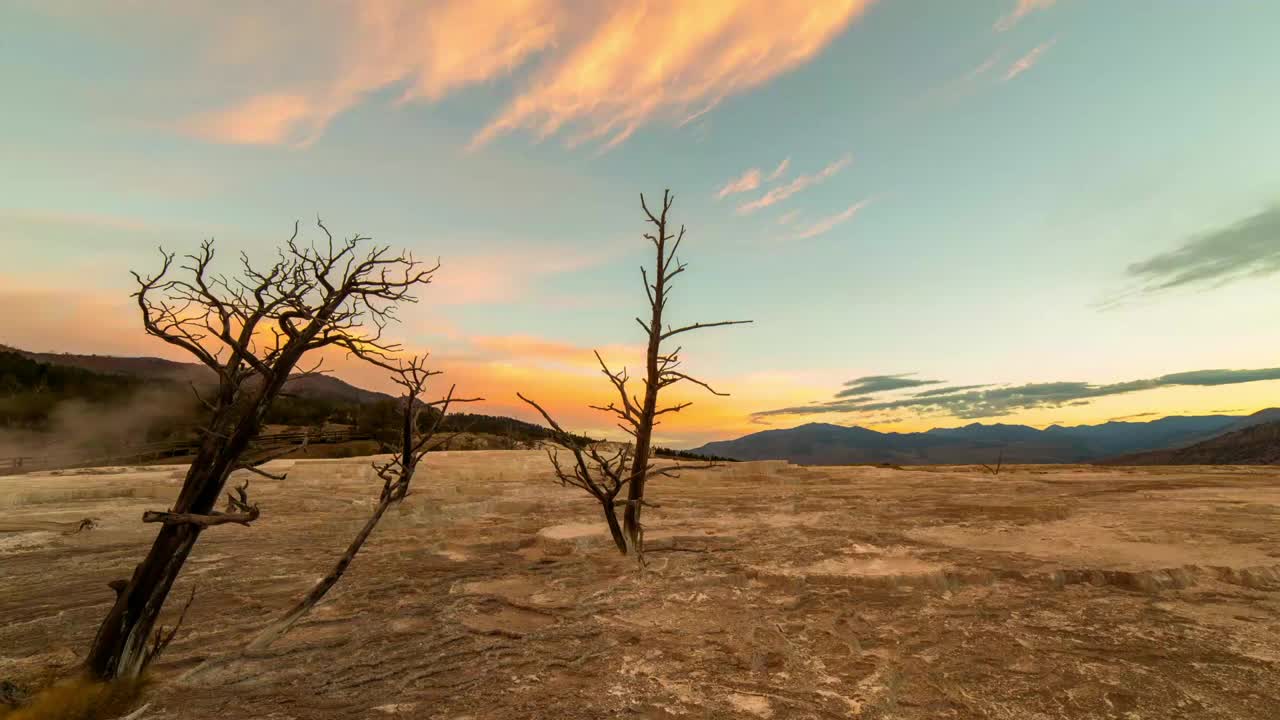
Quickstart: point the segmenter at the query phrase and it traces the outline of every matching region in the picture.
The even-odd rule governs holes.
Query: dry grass
[[[137,700],[145,686],[145,682],[128,682],[106,683],[81,677],[77,677],[53,683],[35,693],[19,707],[7,710],[0,708],[0,720],[109,720],[126,715]]]

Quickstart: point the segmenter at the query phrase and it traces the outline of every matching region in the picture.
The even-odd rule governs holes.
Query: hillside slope
[[[193,382],[199,384],[211,382],[214,377],[211,370],[199,364],[179,362],[153,357],[126,357],[102,355],[84,355],[64,353],[37,353],[0,345],[0,351],[9,351],[47,365],[78,368],[101,374],[118,375],[155,380],[169,380],[184,383]],[[390,395],[357,387],[332,376],[317,375],[297,379],[289,385],[289,393],[302,397],[359,404],[393,399]]]
[[[0,345],[0,456],[25,454],[34,446],[73,439],[112,448],[148,439],[181,437],[190,430],[200,414],[188,385],[212,383],[213,373],[200,365],[149,357],[36,353]],[[397,397],[361,388],[331,376],[321,375],[297,378],[287,387],[288,395],[275,399],[267,415],[267,424],[292,427],[311,427],[330,423],[350,427],[358,436],[393,443],[402,426]],[[513,447],[552,439],[553,433],[547,427],[513,418],[479,413],[451,412],[439,430],[487,437],[493,447]],[[655,447],[658,456],[669,456],[677,451]],[[43,435],[12,436],[17,429]],[[584,442],[592,442],[592,438],[577,436]]]
[[[1216,437],[1184,447],[1121,456],[1104,460],[1103,464],[1122,465],[1280,465],[1280,421],[1272,421],[1228,432]]]

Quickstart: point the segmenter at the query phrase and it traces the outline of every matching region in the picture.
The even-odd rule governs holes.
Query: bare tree
[[[573,464],[568,468],[562,465],[556,447],[547,449],[548,456],[562,485],[578,487],[586,491],[599,501],[613,540],[621,553],[627,554],[628,546],[616,512],[617,496],[628,483],[628,462],[631,457],[630,446],[624,445],[611,455],[601,452],[596,445],[584,438],[576,437],[566,431],[538,403],[517,392],[519,398],[537,410],[552,428],[554,445],[568,450],[573,455]]]
[[[641,516],[647,479],[654,475],[674,476],[682,467],[677,465],[657,470],[652,462],[652,434],[660,416],[681,411],[692,403],[686,401],[659,408],[658,401],[662,390],[682,382],[692,383],[718,396],[727,396],[705,382],[685,373],[681,368],[680,346],[669,349],[663,346],[668,340],[691,331],[752,322],[748,320],[700,322],[675,328],[663,323],[672,281],[688,267],[676,256],[686,231],[683,225],[673,234],[668,216],[675,196],[665,189],[661,209],[655,216],[641,194],[641,206],[653,230],[643,236],[653,244],[655,255],[653,277],[644,266],[641,272],[650,307],[649,321],[637,317],[636,322],[646,331],[647,339],[643,398],[638,398],[628,387],[630,376],[625,368],[614,372],[596,352],[602,372],[608,377],[619,398],[605,406],[591,406],[615,415],[618,426],[634,438],[634,446],[607,458],[590,447],[568,444],[575,457],[574,467],[567,471],[557,463],[554,451],[550,454],[560,481],[585,489],[601,502],[615,542],[624,554],[630,551],[640,555],[644,549]],[[615,497],[624,486],[627,490],[621,537],[616,531]],[[521,395],[522,399],[537,409],[556,431],[558,444],[565,445],[568,436],[540,406]]]
[[[997,462],[993,467],[986,464],[981,464],[981,467],[987,472],[994,476],[998,476],[1000,474],[1003,464],[1003,459],[1004,451],[1002,448],[998,455]]]
[[[401,399],[401,432],[397,450],[389,460],[374,464],[374,470],[383,483],[377,504],[370,516],[327,575],[323,578],[288,611],[261,631],[245,649],[249,651],[262,650],[286,633],[317,604],[339,580],[388,509],[402,501],[407,495],[420,462],[429,452],[437,447],[434,441],[452,403],[477,401],[482,398],[454,398],[454,386],[439,400],[426,402],[421,399],[429,379],[442,373],[426,369],[424,355],[394,364],[375,359],[371,360],[392,372],[392,379],[404,389]],[[424,410],[430,415],[422,423]]]
[[[618,392],[621,406],[612,403],[606,408],[620,419],[620,426],[635,437],[635,449],[629,476],[627,504],[624,516],[624,532],[631,550],[642,551],[641,513],[647,480],[651,470],[651,445],[653,428],[659,423],[658,416],[680,411],[689,406],[690,401],[658,408],[660,390],[684,382],[693,383],[717,396],[725,396],[703,381],[681,371],[680,346],[668,350],[663,347],[668,340],[688,332],[715,327],[749,323],[751,320],[699,322],[675,328],[663,323],[672,280],[685,271],[686,265],[678,260],[677,253],[686,231],[683,225],[673,235],[668,215],[675,196],[668,190],[664,190],[662,206],[656,217],[641,194],[641,206],[653,231],[643,235],[654,245],[656,261],[652,280],[642,266],[641,271],[651,310],[649,322],[635,318],[648,335],[643,399],[639,404],[626,388],[627,377],[625,369],[617,374],[603,368]]]
[[[129,580],[113,581],[117,596],[98,631],[85,661],[88,671],[102,679],[137,677],[143,669],[148,641],[169,592],[202,531],[209,526],[257,519],[257,508],[248,502],[247,485],[224,514],[212,512],[228,477],[235,470],[257,467],[244,459],[270,405],[281,392],[304,355],[333,345],[362,357],[380,357],[396,348],[381,339],[398,303],[416,301],[412,290],[429,282],[438,265],[427,266],[383,246],[365,246],[368,238],[357,236],[337,242],[320,221],[316,221],[328,243],[308,245],[298,243],[298,226],[267,268],[256,266],[242,253],[238,277],[231,278],[214,271],[214,243],[208,240],[175,267],[175,255],[162,252],[162,266],[154,276],[134,275],[139,287],[135,295],[146,332],[187,352],[214,373],[217,388],[208,396],[198,394],[209,414],[200,443],[172,509],[147,517],[163,524],[150,549]],[[302,375],[320,371],[318,365]]]

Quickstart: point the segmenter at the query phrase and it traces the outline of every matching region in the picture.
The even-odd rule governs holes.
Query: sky
[[[575,430],[608,432],[609,417],[586,407],[611,399],[591,350],[637,373],[643,333],[631,319],[647,307],[638,267],[650,260],[639,196],[675,192],[673,217],[689,229],[680,254],[689,267],[671,296],[672,322],[750,318],[754,323],[693,334],[685,345],[686,367],[730,397],[683,392],[695,404],[659,425],[657,441],[677,447],[815,421],[905,431],[982,422],[1082,424],[1174,414],[1245,413],[1280,404],[1280,292],[1280,94],[1274,91],[1280,4],[1245,0],[794,0],[221,2],[11,0],[0,5],[0,160],[0,343],[41,351],[183,357],[140,330],[129,271],[155,269],[158,246],[184,253],[212,236],[223,258],[268,255],[301,220],[440,259],[441,269],[392,332],[410,351],[426,351],[463,393],[486,397],[481,410],[532,418],[514,394],[533,395]],[[334,373],[364,387],[390,389],[377,370],[334,356]]]

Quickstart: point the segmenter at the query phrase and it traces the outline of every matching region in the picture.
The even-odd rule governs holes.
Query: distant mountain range
[[[918,433],[883,433],[855,426],[813,423],[787,429],[767,430],[732,440],[707,443],[692,452],[744,460],[784,459],[799,464],[824,465],[870,463],[917,464],[951,464],[994,463],[1001,455],[1006,463],[1086,463],[1144,452],[1179,448],[1280,419],[1280,409],[1272,408],[1250,415],[1171,416],[1148,422],[1115,422],[1067,427],[1055,425],[1042,429],[1021,425],[975,423],[959,428],[940,428]]]
[[[711,442],[688,452],[740,460],[784,459],[798,464],[821,465],[876,463],[911,464],[992,464],[1001,456],[1006,463],[1219,464],[1280,464],[1280,407],[1247,415],[1171,416],[1148,422],[1115,422],[1067,427],[1056,425],[1041,429],[1023,425],[975,423],[957,428],[939,428],[917,433],[883,433],[855,426],[813,423],[787,429],[767,430],[732,440]],[[100,374],[129,376],[144,379],[202,383],[212,381],[211,371],[201,365],[148,357],[36,353],[0,345],[0,351],[14,352],[40,363],[79,368]],[[329,375],[300,378],[290,386],[290,393],[309,400],[362,406],[393,399],[390,395],[360,388]],[[462,415],[467,420],[499,435],[519,429],[522,434],[537,437],[547,432],[541,427],[509,418]]]
[[[170,380],[182,383],[193,382],[199,384],[211,382],[216,378],[211,370],[201,364],[177,362],[154,357],[128,357],[55,353],[38,353],[0,345],[0,351],[10,351],[39,362],[57,366],[75,367],[101,374],[122,375],[155,380]],[[328,375],[317,375],[297,378],[287,386],[290,394],[306,398],[363,405],[376,401],[393,399],[390,395],[360,388]]]

